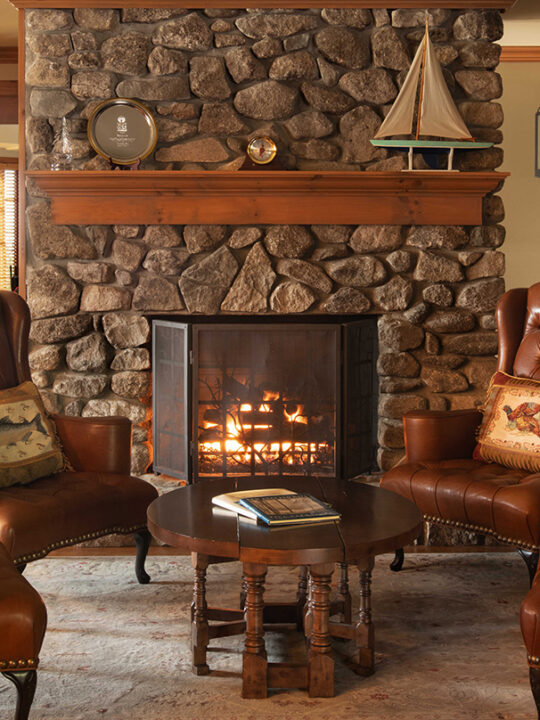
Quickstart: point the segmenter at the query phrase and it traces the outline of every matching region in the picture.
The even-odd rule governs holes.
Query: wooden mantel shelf
[[[508,173],[490,172],[447,172],[443,171],[403,172],[214,171],[28,171],[26,175],[51,197],[53,222],[59,224],[442,224],[476,225],[482,223],[482,198],[497,188]]]
[[[150,7],[171,8],[182,7],[195,9],[211,7],[230,8],[238,8],[238,0],[219,0],[215,3],[210,0],[160,0],[154,4],[146,0],[10,0],[13,5],[19,9],[50,8],[77,8],[81,7],[104,8],[119,8]],[[311,8],[386,8],[390,5],[393,9],[404,8],[417,8],[424,9],[426,5],[426,0],[395,0],[391,3],[385,0],[321,0],[280,0],[279,7],[284,8],[304,9]],[[451,0],[429,0],[429,8],[476,9],[484,9],[488,8],[506,10],[513,6],[517,0]],[[241,3],[243,8],[271,8],[275,6],[275,0],[245,0]]]

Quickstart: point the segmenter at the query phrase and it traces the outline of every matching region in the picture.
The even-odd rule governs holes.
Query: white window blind
[[[0,285],[1,289],[11,290],[11,275],[15,272],[17,263],[17,170],[0,170]]]

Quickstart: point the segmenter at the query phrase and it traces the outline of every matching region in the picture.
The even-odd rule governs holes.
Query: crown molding
[[[536,46],[502,46],[499,62],[540,62],[540,45]]]

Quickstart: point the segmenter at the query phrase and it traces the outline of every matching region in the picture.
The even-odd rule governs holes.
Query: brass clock
[[[272,162],[276,156],[277,152],[277,147],[274,141],[270,137],[259,136],[251,139],[247,147],[247,155],[256,165],[265,165]]]

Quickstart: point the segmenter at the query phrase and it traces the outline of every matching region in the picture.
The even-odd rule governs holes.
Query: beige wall
[[[501,100],[505,116],[503,128],[505,161],[500,169],[511,173],[501,193],[505,204],[506,216],[505,224],[507,233],[503,249],[506,254],[506,288],[527,286],[540,281],[540,178],[534,177],[534,116],[540,104],[540,63],[501,63],[498,69],[502,77],[504,90]]]

